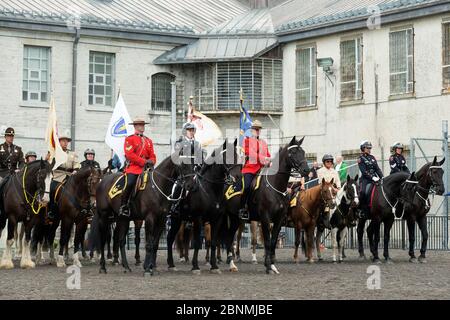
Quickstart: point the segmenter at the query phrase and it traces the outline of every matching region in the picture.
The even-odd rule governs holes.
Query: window
[[[404,30],[392,32],[390,34],[390,89],[391,95],[410,93],[414,92],[414,66],[413,55],[414,49],[413,38],[414,36],[412,27]]]
[[[24,46],[23,67],[23,77],[22,100],[29,102],[48,102],[50,89],[50,48],[33,46]]]
[[[341,73],[341,101],[348,101],[361,100],[363,97],[363,93],[362,89],[363,83],[362,52],[362,38],[359,37],[354,39],[342,41],[340,45],[340,49],[341,65],[340,69]]]
[[[309,47],[301,47],[297,48],[296,53],[296,106],[299,107],[313,106],[316,105],[316,85],[317,87],[316,78],[316,50],[314,46]]]
[[[194,101],[194,105],[200,110],[212,110],[215,104],[215,65],[203,64],[197,64],[195,72],[195,84]]]
[[[106,107],[112,107],[113,99],[114,95],[113,91],[114,85],[114,54],[98,52],[90,52],[89,63],[89,105],[92,105]]]
[[[171,111],[172,97],[171,82],[175,82],[175,76],[167,73],[157,73],[152,76],[152,99],[151,97],[152,105],[152,110],[157,111]]]
[[[443,88],[446,89],[450,89],[450,23],[446,23],[444,24],[443,25],[443,42],[442,46],[443,58]]]

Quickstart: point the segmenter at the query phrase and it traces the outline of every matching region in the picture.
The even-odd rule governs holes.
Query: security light
[[[317,61],[319,67],[322,67],[324,72],[328,75],[333,74],[333,72],[331,68],[333,66],[334,60],[330,57],[326,57],[328,58],[318,58]]]

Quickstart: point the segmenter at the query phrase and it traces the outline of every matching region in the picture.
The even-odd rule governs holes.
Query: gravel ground
[[[133,267],[133,273],[124,274],[120,266],[108,265],[108,274],[99,274],[98,264],[88,261],[81,261],[84,265],[81,271],[81,290],[67,290],[66,283],[69,276],[65,268],[58,269],[53,265],[43,265],[31,270],[18,269],[18,261],[15,261],[16,268],[12,270],[0,270],[0,299],[191,299],[350,299],[450,299],[450,252],[428,252],[428,263],[424,264],[408,262],[407,252],[398,250],[390,251],[395,264],[380,264],[381,286],[380,290],[371,290],[367,288],[367,280],[369,276],[367,269],[371,264],[367,261],[358,261],[356,250],[347,250],[347,260],[341,264],[333,264],[330,260],[331,250],[324,252],[325,262],[310,264],[303,261],[298,264],[292,262],[293,249],[277,249],[279,275],[266,275],[262,262],[263,250],[258,250],[259,265],[250,264],[250,250],[243,250],[242,254],[243,262],[237,263],[240,273],[230,273],[224,264],[220,264],[223,274],[211,274],[203,261],[204,251],[200,252],[202,275],[192,275],[189,264],[176,262],[179,272],[167,272],[164,250],[160,251],[158,259],[159,271],[155,276],[143,278],[142,267]],[[131,250],[129,262],[134,263]]]

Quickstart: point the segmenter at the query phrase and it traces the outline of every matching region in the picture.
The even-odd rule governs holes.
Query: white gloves
[[[374,176],[373,178],[372,176],[372,180],[375,182],[378,182],[380,179],[378,177]]]

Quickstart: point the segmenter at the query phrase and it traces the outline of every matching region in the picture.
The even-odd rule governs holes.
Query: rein
[[[42,207],[43,207],[41,203],[38,203],[38,206],[36,210],[35,207],[35,202],[38,196],[38,191],[35,192],[34,196],[32,196],[27,190],[26,192],[25,182],[28,166],[25,166],[25,167],[22,179],[22,186],[23,192],[25,199],[26,203],[31,207],[32,211],[34,214],[38,214]],[[32,199],[30,202],[29,196],[33,198]]]

